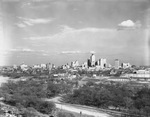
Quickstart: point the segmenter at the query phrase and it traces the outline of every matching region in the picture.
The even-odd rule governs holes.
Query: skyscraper
[[[90,59],[87,59],[87,66],[90,67],[91,67],[91,64]]]
[[[100,66],[102,69],[105,68],[107,63],[106,64],[106,59],[100,58],[102,59],[99,59]]]
[[[115,59],[115,69],[119,69],[119,60],[117,59]]]
[[[90,57],[91,66],[94,67],[95,65],[95,55],[93,53]]]

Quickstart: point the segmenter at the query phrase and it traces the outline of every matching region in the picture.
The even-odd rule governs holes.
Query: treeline
[[[71,87],[70,89],[71,86],[66,84],[67,83],[60,82],[62,83],[55,83],[51,81],[42,81],[29,80],[25,81],[20,81],[16,82],[8,81],[8,83],[3,84],[0,89],[0,96],[4,98],[4,102],[13,106],[15,106],[19,108],[24,107],[22,108],[27,108],[31,107],[42,113],[46,114],[50,114],[54,109],[55,111],[55,104],[51,102],[46,102],[41,99],[44,98],[50,98],[57,95],[62,93],[66,93],[70,91]]]
[[[80,88],[76,90],[71,94],[68,94],[68,95],[64,97],[64,101],[68,103],[79,104],[83,105],[92,106],[105,109],[113,109],[127,113],[130,115],[134,116],[136,115],[140,116],[143,115],[149,117],[150,115],[150,89],[147,87],[140,88],[134,87],[128,84],[112,84],[114,83],[108,84],[101,84],[87,83],[87,84]]]

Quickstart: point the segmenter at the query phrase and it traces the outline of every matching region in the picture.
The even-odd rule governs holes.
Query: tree
[[[50,102],[40,101],[38,105],[37,110],[41,112],[41,113],[48,114],[49,114],[56,108],[54,103]]]

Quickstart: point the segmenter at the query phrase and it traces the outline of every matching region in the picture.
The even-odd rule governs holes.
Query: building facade
[[[119,60],[117,59],[115,59],[115,69],[119,69]]]
[[[95,55],[93,53],[90,57],[91,67],[94,67],[95,65]]]

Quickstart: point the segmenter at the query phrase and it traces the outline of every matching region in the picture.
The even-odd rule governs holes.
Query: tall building
[[[87,59],[87,66],[90,67],[91,67],[91,64],[90,59]]]
[[[52,69],[52,64],[51,63],[47,63],[49,64],[46,64],[46,68],[49,72],[50,74]]]
[[[99,58],[99,64],[102,69],[106,67],[107,64],[106,59],[101,58],[100,60]]]
[[[93,53],[90,57],[91,66],[94,67],[95,65],[95,55]]]
[[[99,66],[99,61],[96,61],[95,64],[95,66]]]
[[[119,69],[119,60],[117,59],[115,59],[115,69]]]

